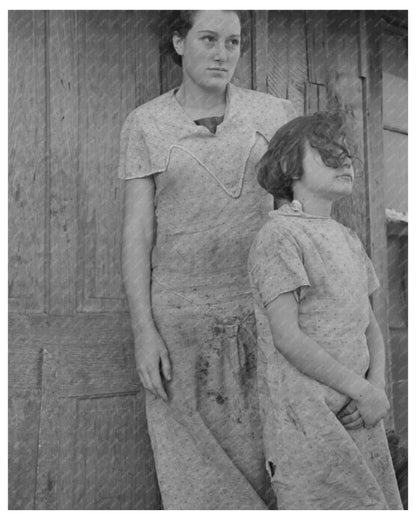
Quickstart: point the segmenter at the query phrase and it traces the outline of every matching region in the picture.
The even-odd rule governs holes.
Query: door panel
[[[47,187],[46,166],[46,100],[45,77],[45,14],[38,11],[9,11],[9,208],[9,307],[12,312],[44,312],[47,283],[45,264],[45,257],[47,253],[47,231],[44,226],[47,210],[45,203],[45,191]]]

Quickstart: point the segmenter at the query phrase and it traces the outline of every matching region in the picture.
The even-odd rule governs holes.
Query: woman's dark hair
[[[160,11],[159,27],[160,29],[160,49],[162,54],[167,54],[171,56],[173,60],[177,65],[182,66],[182,57],[177,54],[172,42],[172,38],[175,33],[184,38],[192,27],[194,22],[195,16],[198,11],[196,10],[185,10],[181,11],[178,10],[174,11]],[[247,40],[244,21],[246,17],[243,11],[230,11],[236,13],[240,21],[241,27],[241,53],[243,53],[247,44]]]
[[[318,150],[325,165],[334,168],[342,167],[346,158],[358,159],[357,146],[353,138],[351,128],[347,121],[347,114],[341,110],[334,112],[317,112],[312,115],[298,117],[283,125],[274,135],[270,142],[267,150],[257,165],[257,178],[260,185],[277,199],[293,201],[293,180],[301,178],[303,172],[303,165],[304,149],[306,140],[314,148]]]

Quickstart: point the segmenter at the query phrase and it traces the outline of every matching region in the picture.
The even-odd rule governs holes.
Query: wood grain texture
[[[45,308],[46,281],[44,268],[46,247],[45,222],[46,208],[45,194],[46,182],[46,96],[45,73],[45,14],[40,11],[9,11],[9,251],[9,298],[10,312],[43,312]]]
[[[365,175],[363,104],[363,98],[362,81],[360,77],[359,24],[359,14],[355,12],[332,12],[327,13],[327,31],[328,39],[327,43],[328,89],[328,109],[342,109],[348,114],[358,148],[358,160],[355,165],[355,177],[354,188],[352,196],[342,199],[334,204],[333,214],[336,219],[356,232],[365,245],[368,245],[368,225],[367,212],[368,196]]]
[[[291,100],[294,105],[298,115],[303,115],[305,110],[305,84],[307,80],[307,68],[305,26],[305,13],[301,11],[270,11],[269,16],[268,90],[271,94]]]
[[[241,11],[242,18],[241,22],[242,32],[245,36],[246,40],[246,47],[241,55],[232,80],[232,83],[240,87],[249,89],[253,88],[253,34],[253,21],[252,17],[253,15],[251,11]]]
[[[381,290],[377,291],[372,298],[374,312],[381,329],[386,346],[386,360],[387,368],[386,375],[388,396],[392,397],[391,352],[388,324],[388,282],[387,259],[387,244],[385,214],[383,142],[382,97],[382,26],[381,21],[375,12],[366,12],[365,19],[361,18],[361,34],[364,35],[365,49],[369,65],[368,76],[364,81],[365,89],[364,93],[365,127],[366,161],[367,170],[366,181],[366,188],[368,196],[368,235],[367,250],[371,257],[381,284]],[[394,427],[393,410],[391,410],[385,422],[390,429]]]
[[[83,13],[78,25],[82,35],[82,50],[79,63],[79,94],[80,114],[77,131],[79,136],[80,148],[78,179],[78,237],[79,249],[77,280],[81,286],[78,290],[78,311],[115,311],[126,310],[120,274],[120,240],[121,234],[122,200],[117,173],[119,150],[119,137],[122,123],[129,112],[135,108],[136,86],[136,71],[135,40],[140,31],[137,16],[124,11],[110,12],[87,12]]]
[[[288,42],[290,27],[290,22],[288,14],[282,11],[269,11],[268,16],[268,43],[267,66],[268,92],[273,95],[284,99],[288,99],[289,91],[289,51]]]
[[[17,488],[15,497],[11,495],[11,503],[27,508],[29,494],[32,500],[30,507],[38,509],[156,509],[160,507],[152,455],[147,430],[144,407],[144,395],[135,370],[132,336],[128,315],[115,313],[111,315],[79,315],[75,317],[54,317],[31,315],[13,315],[9,331],[22,345],[30,339],[32,345],[42,345],[42,365],[41,392],[32,392],[37,399],[37,407],[31,408],[33,399],[28,399],[25,394],[27,402],[16,400],[17,390],[13,394],[11,413],[18,418],[11,425],[13,435],[30,440],[24,446],[13,440],[10,453],[15,462],[12,468],[14,477],[18,480],[28,449],[31,454],[24,463],[31,486],[26,482],[28,497]],[[13,412],[17,406],[24,407],[22,411]],[[36,475],[36,495],[33,489]]]
[[[253,20],[253,52],[253,61],[254,65],[253,70],[253,88],[256,90],[268,93],[268,73],[267,69],[268,61],[268,11],[254,11]]]
[[[313,84],[326,85],[327,81],[327,60],[326,11],[307,11],[305,23],[306,33],[306,47],[308,71],[308,81]]]
[[[143,425],[143,401],[134,393],[61,400],[60,444],[65,447],[61,455],[61,464],[64,469],[61,473],[59,485],[60,489],[58,509],[156,509],[160,508],[157,495],[148,492],[152,482],[155,488],[155,472],[147,432]]]
[[[9,427],[9,434],[8,438],[9,444],[8,479],[9,489],[9,510],[31,510],[35,508],[35,493],[38,438],[39,434],[40,391],[11,389],[9,393],[8,423]]]
[[[78,86],[79,81],[77,64],[78,60],[78,47],[80,35],[79,11],[49,11],[48,16],[48,43],[50,94],[50,236],[50,309],[53,314],[61,315],[74,313],[76,306],[76,268],[78,227],[77,214],[77,175],[79,167],[80,145],[78,130],[79,109]]]

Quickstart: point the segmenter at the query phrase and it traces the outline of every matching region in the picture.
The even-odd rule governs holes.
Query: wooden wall
[[[179,69],[159,54],[154,11],[9,11],[9,291],[10,313],[9,350],[9,508],[14,509],[159,509],[160,504],[144,412],[143,394],[134,367],[132,337],[120,271],[120,249],[123,184],[116,179],[120,127],[127,114],[136,106],[179,84]],[[358,231],[374,261],[384,289],[373,301],[380,324],[387,323],[386,277],[380,76],[381,72],[379,14],[359,12],[247,11],[244,22],[250,44],[239,64],[234,83],[292,100],[300,114],[339,105],[346,107],[355,116],[364,166],[353,196],[337,205],[335,216]]]

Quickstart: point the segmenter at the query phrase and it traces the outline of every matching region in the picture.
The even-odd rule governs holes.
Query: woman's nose
[[[214,59],[217,61],[224,61],[227,59],[227,55],[225,45],[225,43],[219,42],[216,43],[215,50]]]

